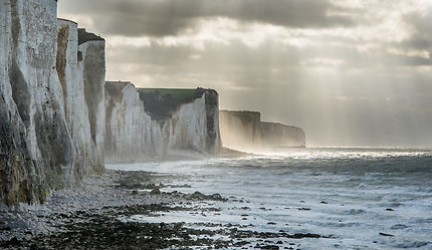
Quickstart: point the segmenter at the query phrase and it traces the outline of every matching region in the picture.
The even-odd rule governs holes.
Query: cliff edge
[[[302,147],[306,146],[305,132],[300,128],[286,125],[278,123],[264,122],[261,121],[261,115],[259,112],[247,111],[220,111],[220,129],[223,146],[234,150],[254,152],[257,151],[265,151],[277,148]]]
[[[106,128],[105,145],[107,161],[134,161],[154,159],[162,159],[178,151],[193,152],[204,155],[218,155],[220,146],[218,100],[218,95],[216,91],[202,88],[192,89],[137,89],[131,82],[107,82],[105,87],[106,91]]]

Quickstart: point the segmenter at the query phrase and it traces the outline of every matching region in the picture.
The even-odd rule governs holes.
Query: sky
[[[432,147],[432,0],[147,0],[60,0],[58,4],[59,17],[77,21],[79,26],[106,38],[107,80],[132,81],[137,87],[214,88],[219,92],[221,109],[258,111],[262,113],[262,119],[302,127],[306,132],[308,146],[363,146]]]

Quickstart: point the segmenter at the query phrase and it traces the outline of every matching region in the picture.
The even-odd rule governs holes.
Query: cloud
[[[412,31],[412,35],[407,39],[402,42],[402,45],[408,48],[413,49],[422,50],[426,50],[432,53],[432,31],[431,27],[432,21],[432,10],[428,9],[423,13],[413,13],[405,16],[404,19]]]
[[[247,109],[261,111],[266,119],[302,126],[307,132],[309,142],[321,145],[380,145],[391,142],[412,145],[429,133],[432,117],[431,102],[432,84],[432,30],[430,26],[432,19],[430,0],[190,0],[64,0],[59,2],[60,13],[63,17],[74,19],[91,30],[107,38],[107,80],[129,80],[142,87],[208,87],[217,89],[220,93],[221,107],[225,109]]]
[[[409,66],[432,66],[432,32],[430,25],[432,22],[432,10],[430,9],[425,9],[404,15],[401,18],[406,28],[409,35],[399,41],[390,42],[383,45],[386,46],[388,52],[384,61],[389,65],[403,64]]]
[[[270,84],[275,84],[286,80],[285,76],[281,78],[277,68],[288,67],[297,65],[298,61],[295,54],[298,53],[291,50],[284,50],[270,44],[263,44],[259,47],[255,48],[247,47],[240,41],[231,41],[229,46],[220,47],[214,44],[206,44],[206,49],[204,50],[184,44],[175,46],[169,46],[155,42],[151,42],[150,45],[142,46],[116,46],[116,50],[111,50],[108,55],[110,59],[110,65],[116,64],[112,70],[108,70],[109,77],[113,76],[129,79],[133,76],[140,75],[140,72],[150,73],[153,75],[163,76],[163,79],[159,79],[152,84],[162,84],[160,85],[175,84],[185,79],[182,84],[190,85],[199,82],[229,84],[228,88],[265,88]],[[129,69],[134,71],[117,70],[125,64],[128,64]],[[136,84],[147,84],[150,82],[144,82],[139,76],[138,80],[134,79]],[[275,53],[267,53],[272,49]]]
[[[144,0],[140,1],[134,0],[125,0],[121,1],[115,0],[76,0],[72,1],[59,2],[60,6],[65,13],[84,14],[91,14],[95,26],[101,33],[128,36],[152,36],[156,37],[169,36],[174,36],[188,29],[193,29],[199,19],[222,17],[234,19],[246,23],[262,23],[297,28],[323,28],[341,26],[350,26],[354,24],[350,17],[344,14],[345,9],[335,6],[328,0],[206,0]]]

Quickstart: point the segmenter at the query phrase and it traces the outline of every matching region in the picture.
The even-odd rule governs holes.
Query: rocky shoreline
[[[163,213],[183,212],[211,217],[219,214],[218,204],[239,201],[234,197],[223,197],[218,194],[203,194],[198,191],[190,193],[184,193],[177,191],[185,187],[176,187],[171,185],[173,179],[183,177],[145,172],[126,172],[108,170],[104,176],[94,176],[86,178],[79,188],[56,191],[43,208],[28,207],[21,212],[0,212],[0,249],[7,249],[251,249],[297,249],[299,243],[291,240],[306,238],[319,238],[323,236],[312,234],[290,234],[284,231],[274,232],[259,232],[251,230],[247,226],[228,223],[224,224],[202,221],[189,225],[185,222],[179,222],[165,221]],[[161,189],[168,186],[176,190],[171,192],[162,192]],[[134,219],[134,215],[143,218],[152,218],[148,222]],[[243,216],[247,217],[248,207],[240,208],[246,211]]]

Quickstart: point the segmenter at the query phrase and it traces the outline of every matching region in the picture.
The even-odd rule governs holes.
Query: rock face
[[[89,118],[94,110],[88,111],[88,116],[83,117],[79,100],[73,100],[80,95],[85,95],[78,83],[81,77],[85,85],[92,82],[96,76],[85,73],[94,69],[84,64],[82,74],[74,67],[79,67],[74,60],[76,53],[76,25],[66,21],[57,22],[57,0],[2,0],[0,4],[0,16],[2,23],[0,27],[0,72],[1,76],[0,93],[0,205],[15,206],[20,202],[33,203],[43,202],[50,190],[74,184],[79,176],[82,168],[75,165],[75,158],[83,155],[79,149],[81,145],[77,139],[88,135],[77,135],[79,125],[73,123],[87,120],[91,124]],[[97,105],[88,104],[99,108],[103,102],[103,87],[91,87],[87,94],[96,96]],[[95,142],[103,151],[103,140],[100,144],[100,134],[95,133]],[[96,85],[103,85],[104,66],[102,72],[96,72],[97,77],[102,78]],[[104,114],[103,109],[96,118],[102,121]],[[88,64],[93,64],[92,60],[87,60]],[[104,124],[99,121],[93,124]],[[102,152],[99,158],[103,158]]]
[[[207,90],[201,89],[193,90],[193,97],[187,103],[181,103],[171,98],[169,102],[165,95],[156,95],[152,96],[144,90],[135,88],[133,84],[126,82],[106,82],[106,131],[105,148],[108,161],[133,161],[147,159],[163,158],[178,150],[195,152],[208,155],[215,155],[219,152],[220,144],[219,128],[218,95],[215,90]],[[158,100],[157,110],[147,109],[145,103],[149,104],[146,99]],[[169,106],[171,108],[161,108],[161,105]],[[174,105],[166,104],[167,102]],[[177,103],[177,106],[172,103]]]
[[[263,137],[261,126],[261,115],[259,112],[245,111],[220,111],[220,127],[221,135],[223,146],[233,149],[243,151],[253,151],[258,149],[264,146],[262,141]]]
[[[305,147],[305,134],[302,129],[277,123],[261,122],[261,116],[259,112],[243,111],[220,111],[220,130],[224,148],[225,147],[241,151],[265,151],[273,148],[286,147]]]
[[[92,147],[92,150],[88,151],[81,151],[85,154],[88,154],[87,159],[90,159],[91,170],[98,172],[104,171],[104,147],[105,125],[105,76],[106,72],[105,59],[105,41],[99,37],[92,35],[92,37],[80,42],[78,49],[78,69],[79,81],[84,87],[84,94],[85,100],[88,110],[88,116],[84,118],[89,122]],[[82,30],[79,34],[79,40],[83,36],[88,36],[89,33],[83,33]]]
[[[103,160],[105,110],[104,105],[105,58],[104,53],[105,43],[103,39],[89,40],[84,41],[78,46],[79,41],[88,34],[84,31],[78,32],[77,25],[75,22],[62,19],[58,19],[57,58],[56,67],[61,85],[65,101],[64,106],[67,124],[74,144],[76,154],[74,171],[75,179],[79,180],[87,173],[92,171],[97,172],[103,171],[104,158]]]
[[[27,140],[26,127],[21,117],[16,104],[12,96],[12,87],[10,79],[10,74],[18,67],[15,59],[13,63],[11,59],[13,54],[17,52],[19,29],[16,18],[12,18],[12,12],[17,13],[19,9],[16,2],[12,8],[10,1],[0,1],[0,19],[3,23],[0,26],[0,116],[0,204],[12,205],[19,201],[28,202],[42,198],[43,189],[40,179],[37,175],[37,170],[30,155],[30,148]],[[14,23],[14,30],[11,28]],[[14,36],[12,38],[12,31]]]
[[[57,21],[56,16],[56,2],[51,0],[30,0],[26,1],[14,0],[6,0],[1,2],[2,24],[4,30],[1,34],[4,52],[2,56],[2,93],[6,105],[2,109],[9,113],[8,119],[2,119],[2,126],[10,126],[16,136],[9,138],[9,134],[3,134],[1,139],[2,143],[1,149],[6,149],[2,141],[7,141],[14,146],[11,150],[13,155],[5,156],[10,158],[2,163],[2,178],[11,183],[14,188],[5,187],[2,180],[2,199],[8,205],[12,205],[18,202],[42,201],[48,189],[62,186],[69,181],[71,168],[74,162],[74,154],[72,141],[67,130],[63,107],[63,98],[58,78],[55,70],[56,56]],[[2,20],[6,20],[5,25]]]
[[[288,147],[305,147],[305,132],[300,128],[292,126],[288,126],[283,124],[278,123],[262,122],[261,124],[264,141],[266,145],[273,147],[285,148]]]
[[[106,106],[106,135],[105,140],[106,160],[111,161],[133,159],[138,156],[143,155],[148,156],[161,154],[161,149],[153,147],[153,145],[161,144],[161,136],[157,135],[153,137],[152,128],[158,126],[157,122],[152,122],[150,116],[145,113],[143,104],[136,89],[133,84],[124,82],[119,83],[107,82],[105,86]]]
[[[51,190],[77,184],[87,173],[103,171],[105,145],[111,160],[130,160],[156,158],[162,158],[178,150],[187,150],[209,155],[217,155],[220,147],[218,97],[216,91],[203,89],[189,90],[194,95],[179,95],[190,99],[170,99],[168,95],[152,95],[156,99],[145,99],[145,90],[137,90],[131,83],[109,84],[105,90],[105,42],[102,38],[78,28],[75,22],[61,19],[57,20],[57,0],[2,0],[0,4],[0,42],[0,208],[17,206],[21,203],[42,203]],[[163,117],[157,116],[155,111],[145,105],[146,100],[162,103],[157,107],[168,107]]]

